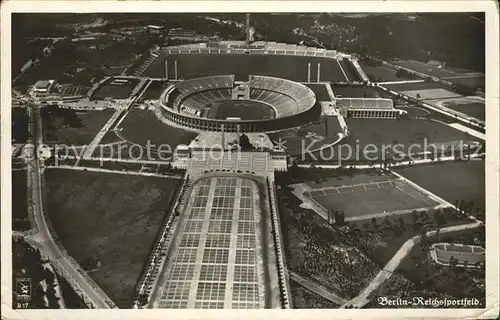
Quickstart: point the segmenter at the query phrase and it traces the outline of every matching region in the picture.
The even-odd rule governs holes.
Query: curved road
[[[33,213],[38,232],[32,235],[26,237],[28,242],[32,243],[40,249],[43,254],[48,256],[51,261],[58,262],[54,265],[61,267],[64,271],[64,275],[70,282],[76,282],[79,288],[92,303],[97,308],[111,308],[115,306],[110,299],[100,289],[95,287],[73,263],[70,259],[63,254],[55,242],[50,233],[43,211],[43,204],[41,187],[40,166],[40,161],[36,152],[34,157],[28,164],[28,172],[32,177],[32,191]],[[29,109],[32,122],[32,132],[34,137],[38,136],[36,143],[41,145],[41,139],[38,113],[36,105]]]

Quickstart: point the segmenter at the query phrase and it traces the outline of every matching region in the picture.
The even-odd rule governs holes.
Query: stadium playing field
[[[248,75],[255,75],[279,77],[301,82],[307,81],[307,77],[308,63],[311,63],[311,81],[317,81],[317,64],[321,62],[321,81],[345,81],[350,79],[346,79],[336,59],[320,57],[268,55],[223,54],[173,54],[156,59],[143,75],[151,77],[165,77],[165,60],[168,60],[168,68],[169,78],[174,78],[175,74],[174,61],[177,61],[178,77],[182,79],[187,79],[208,76],[230,74],[234,74],[236,79],[243,81],[248,80]]]
[[[229,117],[236,117],[245,120],[250,120],[271,119],[276,117],[276,112],[271,106],[258,101],[246,100],[227,100],[225,101],[217,101],[208,106],[207,105],[208,111],[206,115],[207,118],[218,119],[225,119]]]
[[[89,100],[104,100],[105,98],[120,99],[125,99],[129,97],[133,90],[140,80],[127,78],[127,82],[119,82],[115,81],[115,78],[110,78],[99,86],[92,94]]]
[[[306,195],[327,210],[338,211],[344,211],[346,219],[357,219],[374,214],[388,213],[396,211],[406,210],[410,211],[415,209],[428,208],[439,204],[422,193],[401,180],[393,179],[382,180],[376,179],[369,182],[353,183],[344,178],[341,185],[336,179],[331,179],[331,186],[324,186],[318,189],[313,189],[305,192]]]

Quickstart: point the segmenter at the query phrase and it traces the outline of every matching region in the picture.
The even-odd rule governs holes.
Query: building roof
[[[153,29],[163,29],[163,26],[152,25],[148,25],[147,27]]]
[[[50,85],[55,81],[53,80],[39,80],[41,81],[37,81],[34,86],[37,89],[46,89],[50,87]]]

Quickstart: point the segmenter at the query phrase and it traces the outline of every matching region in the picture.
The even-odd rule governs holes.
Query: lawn
[[[329,146],[338,140],[338,135],[342,130],[336,116],[322,116],[321,119],[307,126],[299,128],[295,128],[268,134],[274,145],[280,141],[283,141],[286,152],[291,155],[299,155],[308,150],[317,150]]]
[[[365,73],[371,80],[376,82],[393,81],[398,81],[411,80],[404,77],[397,77],[396,74],[397,70],[386,66],[369,66],[360,61],[358,62]]]
[[[213,102],[206,118],[219,119],[225,119],[229,117],[237,117],[243,120],[252,120],[271,119],[276,117],[276,113],[273,108],[263,103],[257,101],[243,100],[229,100],[227,101]]]
[[[254,54],[250,55],[240,54],[172,54],[157,58],[144,73],[143,76],[156,77],[165,77],[165,60],[168,60],[169,68],[168,66],[169,78],[174,78],[174,61],[178,62],[178,77],[183,79],[198,78],[196,77],[231,74],[234,74],[237,81],[247,81],[249,75],[256,75],[280,77],[295,81],[307,81],[307,73],[308,63],[311,63],[311,79],[317,79],[317,64],[321,62],[321,81],[345,81],[345,78],[336,60],[323,57],[289,56],[281,55],[260,55]]]
[[[188,131],[178,128],[172,127],[160,121],[152,111],[135,109],[128,113],[124,120],[120,125],[121,130],[120,134],[124,139],[133,144],[144,147],[149,143],[151,145],[155,145],[150,147],[151,153],[157,153],[159,146],[162,146],[162,150],[168,150],[169,148],[173,151],[180,144],[189,144],[197,135],[197,133]]]
[[[314,195],[313,199],[329,210],[335,211],[339,210],[345,212],[345,218],[361,217],[366,215],[399,210],[404,210],[428,207],[433,204],[431,200],[424,201],[424,198],[416,199],[399,189],[392,187],[385,187],[372,190],[362,191],[353,191],[348,193],[338,194]]]
[[[30,223],[28,217],[28,205],[27,174],[27,170],[12,170],[12,229],[18,231],[24,231],[30,229]]]
[[[485,120],[485,104],[484,102],[480,102],[462,103],[458,101],[457,103],[454,103],[450,101],[448,102],[443,102],[444,106],[451,109],[471,116],[480,120]]]
[[[127,78],[128,82],[121,84],[111,84],[116,78],[111,78],[99,85],[99,86],[93,93],[89,100],[104,100],[105,98],[120,99],[125,99],[129,97],[135,87],[139,83],[139,79],[128,79]]]
[[[89,144],[95,136],[113,114],[113,110],[94,111],[77,111],[70,109],[66,109],[54,107],[45,107],[41,109],[41,114],[43,127],[44,143],[49,144],[82,145]]]
[[[12,137],[13,143],[26,143],[29,135],[28,124],[29,126],[29,119],[26,108],[15,107],[11,108],[12,115]]]
[[[153,80],[144,93],[141,97],[141,100],[148,100],[152,99],[156,100],[159,99],[162,93],[167,87],[170,83],[168,81],[160,80]]]
[[[81,264],[85,259],[94,258],[101,262],[99,269],[89,274],[120,308],[130,307],[136,291],[136,285],[149,255],[160,227],[179,184],[179,180],[160,178],[55,169],[46,171],[48,214],[59,240],[73,258]]]
[[[372,87],[368,87],[356,85],[332,84],[332,88],[334,93],[336,97],[341,98],[390,98],[391,96],[380,88]]]
[[[425,165],[421,165],[398,169],[396,171],[407,178],[448,201],[454,204],[456,200],[474,201],[474,208],[485,210],[485,161],[470,161],[468,162],[449,162]]]
[[[443,85],[433,82],[420,82],[418,83],[410,83],[394,84],[382,85],[385,87],[392,90],[397,92],[408,91],[417,90],[421,90],[440,89],[449,90],[449,88]]]
[[[307,88],[308,86],[315,94],[318,101],[326,101],[330,102],[331,100],[330,96],[329,96],[327,88],[325,87],[329,85],[330,84],[307,84]]]
[[[374,161],[380,161],[385,151],[391,154],[410,153],[417,153],[426,149],[426,141],[428,146],[433,143],[447,143],[452,142],[456,143],[461,140],[465,143],[469,141],[477,141],[477,139],[461,131],[454,129],[436,121],[423,119],[403,119],[399,120],[383,119],[359,119],[347,118],[346,122],[349,128],[350,135],[333,148],[329,148],[322,153],[316,152],[310,158],[314,161],[322,161],[338,163],[339,160]]]

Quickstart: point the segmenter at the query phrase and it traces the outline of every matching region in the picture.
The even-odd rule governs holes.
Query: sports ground
[[[369,216],[375,214],[397,212],[401,213],[406,212],[408,213],[415,209],[430,208],[439,204],[405,182],[400,180],[385,176],[379,176],[375,178],[372,176],[363,175],[361,176],[354,176],[355,179],[350,179],[345,177],[341,180],[337,179],[330,179],[322,184],[321,188],[315,187],[303,193],[325,209],[333,211],[344,211],[346,220],[361,219],[365,216]]]
[[[225,101],[218,101],[213,103],[208,107],[210,108],[206,116],[207,118],[218,119],[225,119],[229,117],[236,117],[242,120],[258,120],[271,119],[276,117],[276,112],[272,107],[264,103],[258,101],[244,100],[229,100]]]
[[[271,287],[269,280],[267,257],[267,247],[263,241],[269,230],[264,227],[268,222],[261,210],[258,187],[255,182],[249,179],[233,177],[214,177],[200,180],[194,185],[181,221],[176,230],[175,242],[169,249],[169,258],[162,273],[157,290],[152,299],[152,307],[160,308],[253,309],[269,307]]]
[[[443,100],[436,102],[445,107],[468,115],[477,119],[485,121],[485,116],[486,108],[484,100],[480,100],[476,98],[470,97],[461,97],[463,98],[449,99]]]
[[[165,60],[167,60],[169,65],[168,70],[169,78],[175,78],[174,61],[177,61],[178,75],[179,78],[186,79],[208,76],[234,74],[236,80],[244,81],[248,80],[249,75],[273,76],[301,82],[307,81],[307,77],[308,63],[311,63],[311,81],[317,80],[317,64],[321,62],[321,81],[344,81],[348,80],[344,75],[341,68],[335,59],[320,57],[269,55],[221,54],[172,54],[158,58],[144,73],[143,76],[156,77],[165,77]]]
[[[99,85],[99,87],[94,91],[89,99],[92,100],[104,100],[105,98],[120,99],[125,99],[129,97],[135,87],[139,83],[139,79],[135,79],[127,78],[127,82],[121,83],[114,83],[115,78],[110,78],[105,82]]]
[[[47,198],[47,212],[57,237],[69,254],[80,264],[86,259],[93,258],[101,262],[99,269],[88,274],[120,308],[130,308],[136,292],[136,286],[165,215],[169,211],[170,202],[180,184],[178,179],[161,178],[57,169],[49,169],[45,171]]]

